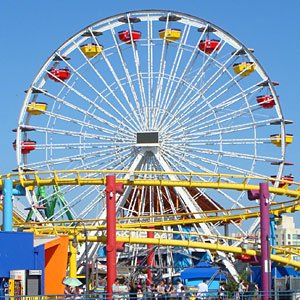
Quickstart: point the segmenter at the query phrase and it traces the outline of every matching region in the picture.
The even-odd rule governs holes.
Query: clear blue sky
[[[300,182],[300,158],[298,154],[300,150],[300,98],[298,90],[300,86],[300,78],[299,74],[300,62],[298,55],[300,51],[300,25],[299,20],[300,0],[289,0],[285,2],[281,0],[246,0],[242,1],[228,0],[203,1],[197,0],[154,0],[150,1],[142,0],[121,0],[103,1],[55,0],[48,1],[34,0],[12,1],[0,1],[0,15],[1,53],[0,58],[2,70],[1,77],[1,98],[2,108],[0,112],[2,123],[0,128],[1,146],[0,173],[7,173],[16,167],[15,154],[11,144],[14,139],[14,134],[11,130],[17,126],[19,112],[25,95],[24,93],[47,58],[53,51],[71,36],[84,27],[101,19],[117,13],[141,9],[166,9],[175,10],[191,14],[207,20],[219,26],[237,38],[248,47],[255,49],[255,55],[273,80],[281,82],[277,90],[285,117],[295,122],[289,126],[286,132],[294,134],[294,143],[288,146],[287,160],[295,163],[295,166],[289,168],[285,173],[292,173]],[[270,176],[274,169],[270,165]]]

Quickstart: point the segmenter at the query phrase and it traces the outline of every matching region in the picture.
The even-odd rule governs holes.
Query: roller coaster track
[[[193,187],[219,189],[228,189],[241,191],[250,190],[259,190],[258,184],[247,184],[247,180],[250,179],[257,181],[258,183],[262,181],[274,182],[274,178],[269,177],[249,176],[227,174],[205,173],[177,172],[138,171],[102,170],[63,170],[56,171],[13,173],[0,176],[0,190],[2,189],[3,179],[9,178],[13,180],[14,187],[19,184],[26,188],[30,188],[38,186],[48,186],[79,185],[105,185],[105,176],[110,174],[123,175],[129,174],[131,179],[117,178],[117,182],[121,182],[125,185],[140,186],[157,186],[180,187]],[[299,187],[295,190],[289,189],[288,186],[291,182],[283,180],[277,180],[285,184],[282,188],[269,186],[269,192],[278,195],[284,195],[288,197],[292,197],[298,199],[300,198],[300,182],[292,182]],[[193,177],[201,177],[206,178],[215,178],[215,181],[201,181],[193,180]],[[170,175],[176,175],[185,179],[179,180],[173,180],[165,179]],[[229,183],[227,179],[234,179],[242,181],[239,183]],[[136,178],[141,175],[148,176],[149,179]],[[152,179],[149,177],[154,176],[162,178],[160,179]]]
[[[265,177],[224,174],[168,172],[125,171],[111,170],[66,170],[60,171],[15,173],[0,176],[0,191],[2,188],[3,180],[8,178],[12,180],[14,186],[21,185],[26,188],[33,188],[37,186],[48,186],[53,185],[57,186],[70,185],[105,185],[105,176],[111,174],[117,174],[117,182],[121,182],[125,185],[140,186],[196,187],[200,188],[227,189],[242,191],[255,190],[259,189],[258,183],[263,181],[274,182],[274,178]],[[151,226],[157,227],[168,226],[183,225],[208,222],[226,222],[243,219],[254,218],[259,216],[259,210],[258,206],[254,206],[241,209],[208,211],[199,213],[190,213],[171,215],[164,215],[164,220],[159,220],[160,215],[150,217],[156,221],[150,222],[144,217],[130,218],[130,223],[124,223],[124,218],[117,219],[117,230],[135,231],[139,228],[142,229]],[[260,255],[260,252],[257,250],[225,245],[218,241],[229,237],[216,237],[217,243],[208,243],[189,240],[177,240],[158,238],[148,238],[134,237],[129,232],[128,236],[118,236],[117,241],[134,244],[147,244],[165,246],[179,246],[183,247],[207,249],[211,251],[222,251],[230,253],[254,255]],[[296,189],[289,189],[290,182],[282,180],[277,181],[285,184],[281,188],[277,187],[269,186],[269,192],[278,195],[283,195],[294,199],[292,200],[270,204],[270,213],[277,216],[283,213],[292,212],[300,210],[300,183],[292,182]],[[75,235],[74,228],[65,225],[69,222],[62,222],[57,226],[57,222],[33,223],[23,223],[18,220],[16,220],[23,229],[33,231],[38,234],[68,234],[71,240]],[[272,260],[285,265],[290,265],[296,268],[300,268],[300,262],[291,260],[291,254],[299,254],[299,250],[276,247],[278,253],[287,255],[287,257],[271,254]],[[86,238],[91,242],[105,242],[106,238],[104,235],[98,236],[91,236],[85,237],[81,235],[76,235],[76,239],[84,241]],[[79,223],[90,221],[93,222],[93,226],[85,226],[89,231],[104,230],[107,228],[103,225],[95,225],[99,219],[97,220],[78,220]],[[192,179],[199,176],[204,177],[216,178],[214,181],[199,181]],[[177,180],[172,180],[166,179],[170,175],[175,175],[183,179]],[[235,183],[227,182],[232,178],[241,182]],[[247,179],[257,182],[257,184],[248,184]],[[121,177],[129,173],[130,179]],[[139,178],[140,175],[149,177],[149,179]],[[154,175],[160,179],[151,179]],[[70,221],[75,224],[77,220]]]
[[[234,254],[246,254],[252,256],[260,256],[260,251],[253,249],[247,249],[240,247],[224,245],[220,242],[214,243],[210,243],[194,241],[189,239],[187,240],[177,240],[161,238],[142,238],[129,235],[130,236],[117,236],[117,242],[122,242],[132,244],[137,244],[165,246],[169,246],[190,248],[197,249],[195,248],[209,250],[212,252],[220,251],[229,253]],[[275,248],[279,254],[284,254],[286,257],[278,255],[273,254],[269,255],[271,260],[278,263],[282,265],[288,265],[292,266],[297,269],[300,269],[300,262],[292,260],[291,255],[299,255],[299,253],[292,250],[284,249],[279,248],[281,247],[275,247]],[[76,236],[77,242],[82,242],[86,241],[100,243],[106,243],[106,235],[96,236],[90,236],[86,237],[83,235],[78,234],[73,232],[69,237],[71,242]],[[169,234],[174,234],[174,231],[170,231]],[[221,241],[220,237],[217,238]],[[58,234],[58,230],[55,234]]]
[[[241,191],[250,190],[258,190],[260,185],[248,184],[245,182],[249,179],[259,182],[263,181],[274,182],[274,178],[267,177],[249,176],[226,174],[204,173],[170,172],[130,171],[108,170],[64,170],[60,171],[12,173],[0,176],[0,191],[2,188],[3,180],[8,178],[12,180],[14,186],[19,185],[29,188],[33,188],[37,186],[42,186],[85,185],[105,185],[105,175],[112,174],[123,175],[130,174],[130,179],[121,178],[117,178],[117,182],[121,182],[125,185],[140,186],[199,187],[197,188],[229,189]],[[182,224],[211,222],[240,220],[257,217],[259,216],[259,209],[257,205],[256,207],[233,210],[220,210],[203,212],[198,214],[204,214],[201,219],[191,218],[191,214],[181,214],[181,220],[177,220],[177,225]],[[278,195],[283,195],[287,197],[294,198],[294,200],[271,204],[271,213],[275,215],[292,212],[300,210],[300,183],[294,182],[292,184],[298,188],[295,189],[289,189],[290,182],[282,180],[277,181],[285,184],[281,188],[269,186],[269,192]],[[199,176],[206,177],[215,178],[215,181],[198,181],[192,179]],[[182,180],[172,180],[164,179],[169,175],[175,175],[185,178]],[[141,176],[152,176],[161,177],[161,179],[141,179],[136,177]],[[240,180],[240,183],[228,183],[228,179]],[[164,226],[169,225],[167,221],[162,221],[159,226]],[[23,221],[17,214],[15,218],[18,223]],[[147,222],[147,226],[151,225],[158,226],[158,223],[151,223]],[[121,226],[138,226],[132,219],[134,225],[128,224]],[[145,224],[140,223],[139,227],[144,227]],[[173,226],[175,221],[171,220]]]
[[[124,229],[137,228],[159,227],[166,226],[186,225],[198,223],[223,222],[228,222],[236,220],[245,220],[251,218],[256,218],[260,216],[259,206],[254,206],[250,207],[227,210],[217,210],[205,211],[205,212],[169,214],[160,215],[142,216],[126,218],[127,217],[117,218],[117,224],[116,225],[118,230]],[[70,228],[70,224],[81,224],[79,223],[93,224],[92,226],[86,225],[87,230],[106,230],[106,226],[104,225],[105,221],[104,219],[88,219],[84,220],[62,220],[56,221],[34,222],[27,223],[25,222],[18,222],[18,227],[34,227],[41,234],[56,227],[60,228],[63,233],[65,229],[67,232]],[[294,212],[300,210],[300,200],[292,200],[284,202],[274,202],[270,204],[270,213],[276,216],[280,216],[281,214]],[[150,221],[150,219],[155,219],[155,221]],[[165,220],[159,220],[163,218]]]

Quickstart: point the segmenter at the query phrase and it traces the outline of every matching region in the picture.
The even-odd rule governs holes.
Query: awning
[[[185,270],[181,272],[181,278],[184,279],[209,279],[213,277],[214,276],[216,280],[225,280],[226,278],[224,274],[222,274],[218,268],[212,267],[205,268],[201,267],[198,267],[194,268],[190,268]]]

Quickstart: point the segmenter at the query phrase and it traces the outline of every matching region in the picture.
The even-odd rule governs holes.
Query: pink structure
[[[153,281],[152,274],[152,267],[154,266],[155,258],[153,247],[153,245],[152,244],[148,244],[147,247],[148,252],[147,261],[147,285],[149,286],[151,285]],[[154,238],[154,227],[150,227],[148,228],[153,230],[152,231],[148,231],[147,234],[147,238]]]
[[[260,223],[261,245],[261,255],[260,259],[261,267],[261,273],[262,285],[261,289],[262,295],[262,300],[269,300],[269,293],[271,286],[269,281],[271,265],[270,264],[270,241],[269,243],[270,235],[270,227],[269,204],[269,199],[270,197],[268,183],[264,182],[259,184],[260,190],[252,190],[248,191],[248,199],[251,200],[260,199]]]
[[[112,299],[112,286],[117,276],[116,261],[116,253],[117,249],[116,242],[116,193],[123,194],[123,183],[116,183],[116,179],[115,175],[107,175],[106,178],[106,197],[107,219],[107,238],[106,242],[107,258],[107,288],[108,300]]]

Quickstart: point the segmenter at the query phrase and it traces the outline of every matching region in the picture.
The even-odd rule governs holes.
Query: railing
[[[110,298],[114,300],[228,300],[260,300],[263,296],[261,292],[255,293],[255,291],[250,291],[240,294],[237,292],[225,292],[224,296],[218,295],[217,291],[213,292],[210,292],[203,296],[197,296],[197,293],[186,292],[178,294],[176,292],[169,294],[161,294],[148,292],[140,293],[114,293],[111,297],[106,293],[96,293],[77,295],[76,294],[70,295],[42,295],[20,296],[0,296],[0,300],[64,300],[62,299],[71,300],[83,300],[87,299],[104,300]],[[300,300],[300,290],[286,291],[275,291],[273,290],[268,292],[268,299],[277,300]]]

